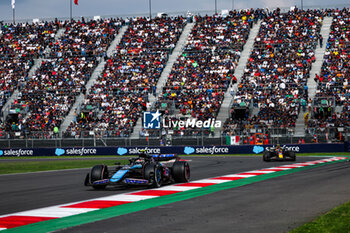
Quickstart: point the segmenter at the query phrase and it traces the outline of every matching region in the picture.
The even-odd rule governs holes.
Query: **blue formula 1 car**
[[[144,153],[135,158],[129,159],[129,165],[118,165],[110,171],[110,169],[105,165],[95,165],[86,176],[84,184],[86,186],[91,186],[95,189],[104,189],[108,185],[140,185],[158,188],[163,184],[176,183],[184,183],[189,181],[190,177],[190,167],[187,161],[182,161],[180,158],[173,154],[155,155],[148,155]]]

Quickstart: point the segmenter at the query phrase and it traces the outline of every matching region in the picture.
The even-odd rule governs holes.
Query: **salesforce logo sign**
[[[118,156],[119,155],[122,155],[127,154],[128,150],[125,148],[119,147],[117,151]]]
[[[264,151],[264,147],[260,146],[254,146],[253,151],[254,153],[258,154]]]
[[[185,147],[184,149],[184,153],[188,155],[191,154],[195,152],[195,149],[192,147]]]
[[[84,148],[67,148],[69,149],[56,148],[55,153],[58,157],[59,156],[66,154],[65,155],[69,156],[73,155],[74,156],[79,155],[77,156],[90,155],[96,155],[97,153],[97,149],[95,148],[88,148],[82,147]]]
[[[33,150],[19,149],[9,149],[5,150],[0,150],[0,156],[4,155],[5,156],[18,156],[16,157],[25,156],[33,156],[34,152]]]
[[[208,147],[202,146],[204,147],[193,148],[195,147],[185,147],[184,149],[184,153],[188,155],[191,154],[195,153],[196,154],[228,154],[229,152],[229,148],[227,147],[218,147],[214,146],[212,147]]]
[[[57,156],[61,156],[61,155],[65,154],[65,150],[60,148],[56,148],[55,153]]]

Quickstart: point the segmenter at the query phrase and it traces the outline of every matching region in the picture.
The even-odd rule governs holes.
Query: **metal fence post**
[[[201,145],[204,146],[204,137],[203,133],[204,135],[203,128],[201,134],[202,140]]]

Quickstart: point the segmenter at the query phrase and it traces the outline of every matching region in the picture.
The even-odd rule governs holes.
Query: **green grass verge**
[[[0,174],[10,174],[17,173],[36,172],[41,171],[58,170],[67,169],[84,168],[88,168],[98,164],[114,165],[116,162],[120,162],[121,164],[125,164],[129,161],[125,160],[99,160],[95,159],[93,160],[68,160],[36,161],[12,161],[0,162]]]
[[[315,220],[309,223],[307,223],[296,229],[289,232],[292,233],[343,233],[350,232],[350,202],[342,205],[335,208],[329,212],[319,217]]]

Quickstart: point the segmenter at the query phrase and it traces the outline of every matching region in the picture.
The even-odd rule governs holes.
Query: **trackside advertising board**
[[[209,155],[226,154],[260,154],[264,151],[266,147],[270,147],[273,145],[258,145],[254,146],[250,145],[241,145],[237,146],[173,146],[149,147],[145,146],[133,147],[99,147],[53,148],[22,148],[0,149],[0,157],[20,157],[43,156],[98,156],[113,155],[117,156],[130,155],[137,155],[141,153],[141,150],[146,150],[148,154],[177,154],[181,155],[184,154],[188,155],[203,154]],[[350,152],[350,143],[346,142],[347,143],[331,144],[300,144],[286,145],[288,149],[297,153],[309,153],[332,152]]]

